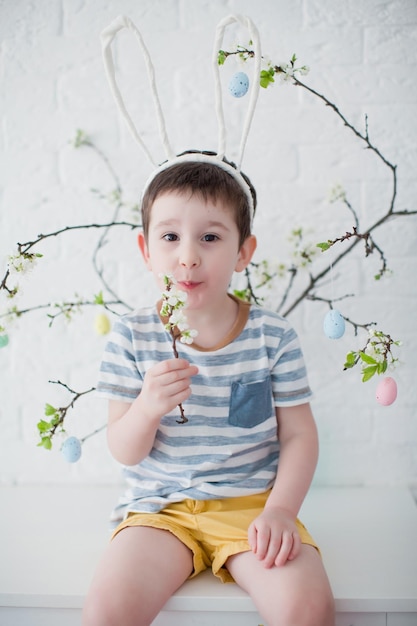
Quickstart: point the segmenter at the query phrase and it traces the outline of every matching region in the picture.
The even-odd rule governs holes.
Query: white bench
[[[81,622],[81,609],[91,576],[108,537],[106,522],[109,512],[121,488],[97,486],[21,486],[17,487],[0,487],[0,626],[79,626]],[[301,517],[320,544],[336,600],[337,626],[417,626],[417,507],[409,491],[404,488],[313,488],[306,499]],[[248,596],[234,584],[222,584],[206,571],[197,578],[187,582],[169,601],[162,612],[154,622],[154,626],[257,626],[262,622]]]

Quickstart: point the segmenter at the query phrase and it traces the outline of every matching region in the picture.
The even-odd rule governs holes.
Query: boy
[[[199,333],[192,345],[178,345],[179,358],[173,358],[171,337],[159,315],[161,304],[124,316],[115,326],[103,359],[99,389],[109,400],[108,443],[112,455],[124,465],[129,488],[116,509],[114,518],[120,520],[94,579],[83,612],[83,626],[150,625],[174,591],[188,578],[208,567],[225,582],[234,581],[247,591],[268,626],[333,626],[334,620],[332,592],[316,545],[296,516],[312,480],[318,453],[316,426],[308,403],[311,394],[297,337],[287,321],[276,314],[242,302],[227,293],[232,274],[246,269],[257,246],[251,231],[251,206],[257,200],[248,180],[211,157],[191,155],[159,171],[148,184],[142,202],[143,231],[139,236],[139,247],[146,265],[163,291],[163,275],[172,274],[181,290],[187,292],[187,322]],[[183,403],[188,423],[178,425],[178,404]]]

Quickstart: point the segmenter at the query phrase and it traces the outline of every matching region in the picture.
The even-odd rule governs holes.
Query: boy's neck
[[[196,349],[211,350],[227,344],[229,336],[238,334],[241,330],[240,326],[244,326],[248,314],[244,314],[242,318],[242,324],[239,324],[239,320],[241,309],[241,304],[238,299],[228,293],[225,300],[220,309],[198,310],[186,311],[187,320],[189,327],[198,331],[198,335],[192,344]],[[239,327],[234,329],[238,322]]]
[[[223,305],[217,309],[200,311],[191,311],[187,312],[187,319],[191,328],[195,328],[198,332],[195,343],[202,348],[213,348],[222,342],[232,329],[238,316],[239,308],[238,302],[228,294]]]

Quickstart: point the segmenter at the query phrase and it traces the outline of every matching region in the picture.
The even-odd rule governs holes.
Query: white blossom
[[[184,331],[183,331],[181,335],[180,341],[183,343],[188,344],[192,344],[194,339],[198,334],[198,331],[197,331],[193,329],[188,329]]]
[[[346,200],[346,192],[343,187],[340,183],[336,183],[329,191],[329,202],[333,203],[339,200],[344,201]]]
[[[269,56],[263,55],[261,59],[261,70],[265,70],[268,71],[272,66],[272,61]]]
[[[8,258],[8,267],[10,274],[26,274],[33,270],[35,266],[38,259],[38,255],[30,254],[27,253],[21,254],[20,253],[16,255],[10,255]]]
[[[280,81],[283,83],[288,83],[293,78],[294,74],[294,72],[290,65],[288,65],[284,68],[280,67],[283,71],[279,74]]]
[[[380,362],[384,361],[384,356],[381,350],[375,342],[369,342],[365,350],[365,352],[368,356],[372,357],[375,361]]]
[[[194,337],[198,334],[196,330],[190,329],[184,310],[187,304],[187,293],[177,288],[175,278],[170,274],[161,275],[167,288],[163,291],[162,296],[163,301],[160,313],[164,317],[169,318],[165,328],[170,331],[176,327],[180,333],[180,340],[182,343],[191,344]]]
[[[277,63],[277,65],[284,73],[290,65],[285,61],[281,61]]]
[[[172,313],[169,318],[169,324],[177,327],[180,332],[187,330],[189,327],[186,317],[182,309],[174,309]]]

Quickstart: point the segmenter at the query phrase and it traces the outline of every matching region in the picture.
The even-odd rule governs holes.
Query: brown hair
[[[214,163],[195,161],[189,161],[175,164],[157,174],[151,181],[144,194],[142,201],[142,224],[145,240],[148,236],[151,211],[154,201],[165,192],[189,192],[200,196],[205,200],[223,200],[233,211],[239,232],[239,247],[251,233],[251,219],[249,203],[246,193],[237,180],[225,170]],[[252,194],[254,208],[256,208],[256,193],[248,178],[241,173],[248,185]],[[234,163],[224,160],[235,168]],[[203,152],[210,155],[215,153]]]

